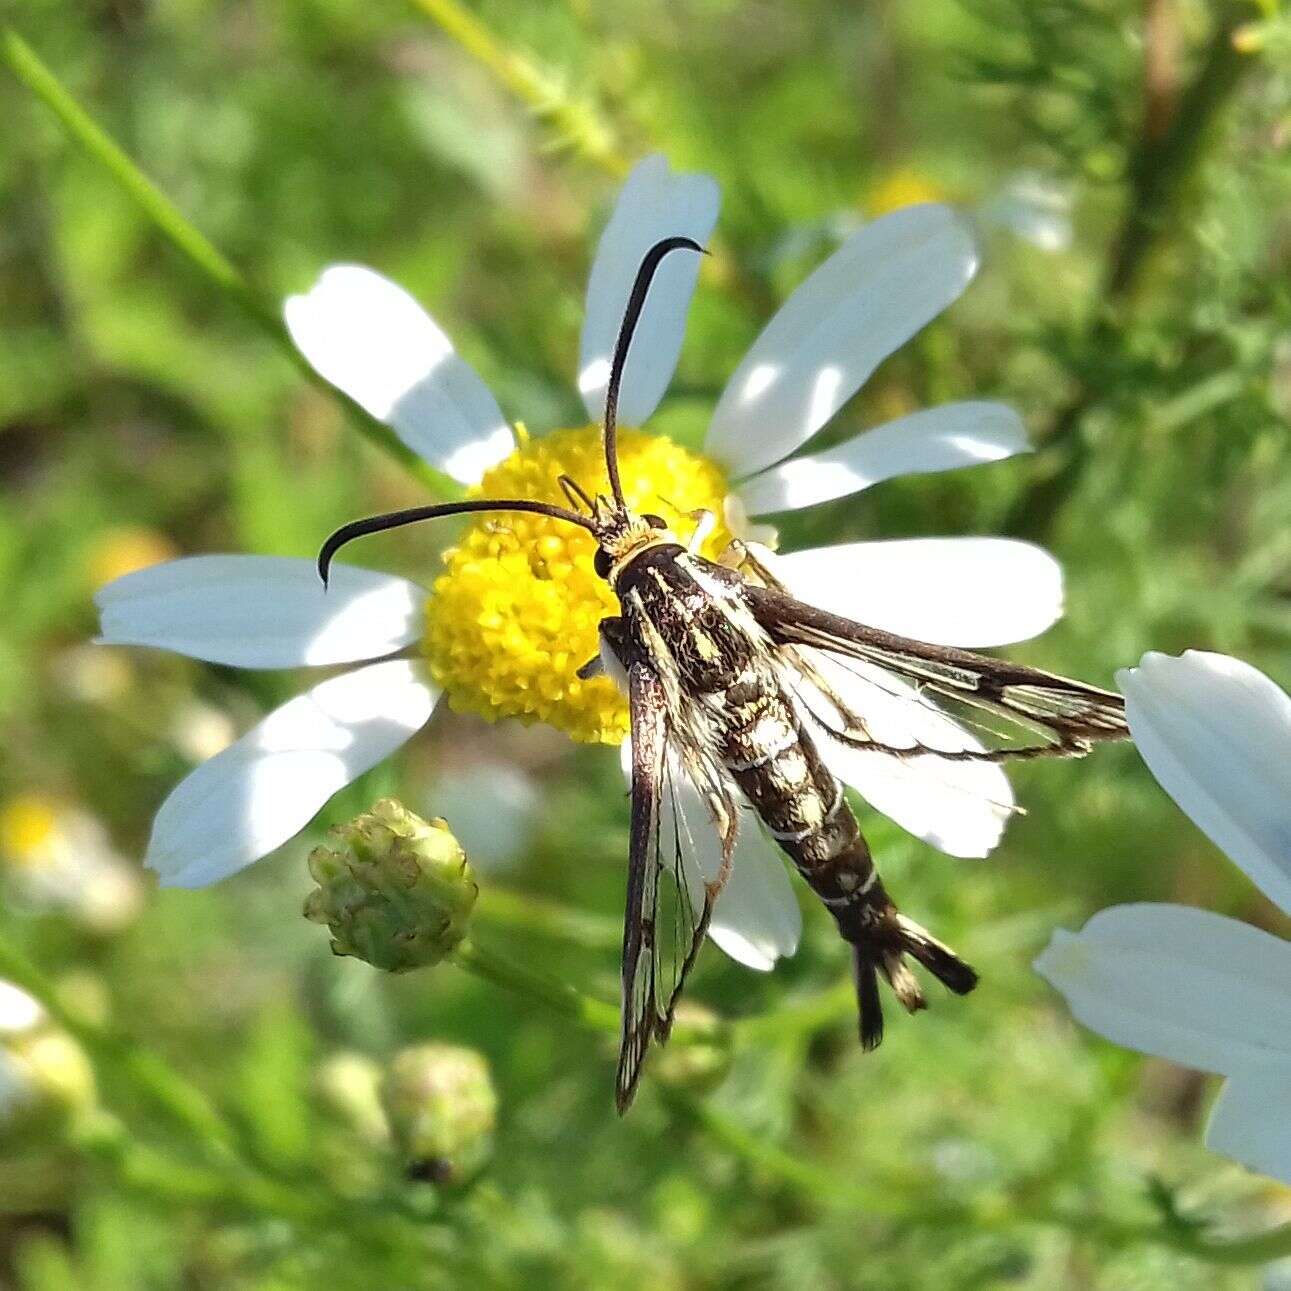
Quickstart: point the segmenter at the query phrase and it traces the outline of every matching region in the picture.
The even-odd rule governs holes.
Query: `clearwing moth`
[[[636,275],[617,339],[606,394],[602,441],[611,495],[592,496],[567,476],[558,481],[571,507],[534,500],[472,500],[405,509],[348,523],[325,540],[317,561],[324,584],[335,552],[358,537],[433,518],[484,511],[537,513],[583,527],[597,542],[593,564],[617,596],[621,612],[600,624],[601,652],[579,675],[609,671],[628,694],[631,736],[631,821],[622,970],[622,1035],[615,1094],[620,1113],[631,1104],[650,1044],[667,1040],[681,990],[703,944],[715,904],[727,880],[742,808],[747,804],[832,915],[851,950],[862,1046],[872,1050],[883,1038],[880,977],[911,1013],[926,1005],[910,959],[959,995],[973,990],[978,975],[950,949],[899,911],[881,881],[840,780],[830,771],[817,746],[833,741],[880,758],[995,761],[1083,755],[1094,742],[1128,737],[1121,695],[1024,666],[893,635],[807,605],[791,596],[756,550],[735,542],[717,563],[697,554],[704,519],[687,546],[655,515],[633,513],[625,503],[616,451],[618,395],[627,355],[653,277],[663,258],[677,251],[703,252],[691,238],[670,236],[648,250]],[[1000,744],[963,748],[883,743],[839,690],[852,692],[859,686],[937,712],[958,712]],[[711,880],[702,877],[688,856],[696,827],[717,830],[724,860]],[[698,794],[708,819],[688,820],[678,786],[684,778]]]

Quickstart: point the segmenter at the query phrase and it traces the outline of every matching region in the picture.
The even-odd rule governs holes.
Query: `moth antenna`
[[[569,475],[562,474],[558,477],[558,481],[567,499],[575,508],[579,502],[587,508],[589,513],[594,512],[594,504],[588,493]]]
[[[626,506],[619,475],[616,440],[619,391],[629,348],[643,309],[652,280],[663,259],[674,250],[686,249],[702,254],[708,253],[697,241],[685,236],[673,236],[659,241],[648,250],[637,272],[615,345],[606,392],[603,438],[608,477],[614,500],[620,511],[626,511]]]
[[[591,520],[575,511],[540,501],[523,499],[513,500],[472,499],[464,501],[423,506],[382,514],[351,522],[338,528],[323,542],[316,565],[323,584],[327,588],[332,559],[341,548],[357,538],[428,520],[463,514],[495,511],[500,512],[519,512],[537,514],[575,524],[595,535],[596,530]]]

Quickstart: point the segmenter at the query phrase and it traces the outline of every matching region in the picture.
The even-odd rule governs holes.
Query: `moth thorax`
[[[601,546],[617,565],[650,546],[663,543],[676,543],[677,539],[667,527],[656,527],[642,517],[628,514],[617,521],[598,537]]]

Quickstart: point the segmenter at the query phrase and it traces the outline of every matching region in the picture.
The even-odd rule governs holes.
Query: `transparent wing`
[[[622,972],[622,1039],[616,1083],[616,1104],[621,1114],[631,1104],[651,1042],[667,1040],[679,997],[705,939],[713,908],[730,868],[728,863],[712,881],[697,880],[693,828],[714,828],[713,822],[688,820],[679,791],[679,777],[690,775],[700,784],[705,778],[685,768],[702,768],[703,751],[689,747],[670,716],[664,688],[652,666],[639,660],[627,670],[631,725],[631,816],[628,881]],[[733,818],[734,809],[719,787],[709,789],[722,800],[712,806]]]
[[[778,645],[794,649],[789,659],[827,700],[827,712],[813,714],[832,736],[845,745],[902,757],[931,755],[945,761],[1004,761],[1050,756],[1081,756],[1094,742],[1129,738],[1121,695],[1036,669],[953,648],[936,646],[891,634],[806,605],[776,587],[762,587],[750,582],[745,586],[754,617]],[[900,745],[887,743],[842,697],[810,656],[816,650],[836,661],[854,661],[854,671],[889,694],[953,717],[975,737],[971,742],[926,743],[916,737]]]

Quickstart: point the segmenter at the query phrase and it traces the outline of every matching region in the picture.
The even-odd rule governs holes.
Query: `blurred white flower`
[[[71,1036],[52,1023],[42,1005],[12,982],[0,980],[0,1127],[29,1122],[49,1111],[60,1115],[85,1111],[94,1101],[96,1094],[93,1070],[83,1050]]]
[[[1227,1078],[1206,1130],[1208,1147],[1291,1184],[1291,942],[1215,913],[1171,904],[1133,904],[1101,911],[1077,934],[1059,930],[1034,967],[1065,996],[1078,1021],[1119,1044]],[[1118,673],[1133,737],[1149,769],[1178,805],[1285,912],[1291,915],[1291,698],[1254,667],[1227,656],[1189,651],[1181,658],[1148,653],[1137,668]]]
[[[1067,249],[1072,241],[1071,194],[1067,188],[1052,178],[1036,172],[1019,172],[1008,180],[998,193],[982,202],[975,213],[983,223],[1000,227],[1029,242],[1041,250],[1055,252]]]
[[[142,905],[142,887],[139,874],[115,851],[103,825],[81,807],[37,794],[19,794],[0,804],[0,872],[14,897],[36,908],[64,911],[96,932],[114,932],[134,919]]]
[[[233,743],[238,734],[231,717],[212,706],[195,699],[188,699],[177,707],[170,719],[171,740],[177,750],[188,760],[195,763],[203,762],[215,756]]]
[[[533,779],[516,765],[500,761],[476,762],[463,765],[453,764],[439,773],[422,799],[426,809],[450,822],[454,832],[478,873],[499,872],[513,865],[528,845],[535,816],[541,800]]]
[[[125,696],[133,681],[133,670],[129,659],[119,652],[97,650],[91,644],[82,644],[62,650],[53,660],[52,677],[55,683],[74,699],[88,704],[106,704]]]
[[[6,1122],[37,1098],[37,1091],[27,1065],[9,1048],[14,1041],[35,1031],[45,1021],[45,1012],[38,1002],[14,984],[0,979],[0,1125]]]
[[[25,991],[7,980],[0,980],[0,1038],[18,1035],[33,1029],[45,1019],[45,1012],[41,1005]]]

